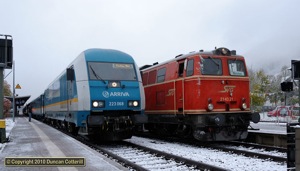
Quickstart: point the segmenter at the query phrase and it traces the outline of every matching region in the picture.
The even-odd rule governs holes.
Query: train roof
[[[187,57],[197,55],[215,55],[226,56],[243,57],[239,55],[236,55],[236,51],[234,50],[230,50],[226,48],[216,48],[215,50],[209,51],[202,51],[204,50],[194,51],[187,54],[180,54],[171,59],[166,61],[159,64],[158,62],[153,63],[153,65],[142,65],[144,66],[140,67],[140,70],[149,69],[159,66],[163,65],[170,62],[175,61],[181,60],[186,58]]]
[[[95,48],[91,49],[88,49],[83,52],[87,61],[95,61],[112,62],[116,62],[133,63],[134,61],[134,59],[128,54],[117,50],[109,49],[100,49]],[[108,56],[110,57],[107,57]]]

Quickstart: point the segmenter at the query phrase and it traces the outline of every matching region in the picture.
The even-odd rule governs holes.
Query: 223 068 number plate
[[[109,102],[109,106],[124,106],[124,102]]]

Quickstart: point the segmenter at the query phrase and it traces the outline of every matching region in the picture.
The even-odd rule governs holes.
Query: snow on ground
[[[10,117],[5,119],[6,127],[5,129],[6,133],[6,138],[8,138],[13,127],[14,127],[15,123],[13,120],[14,119]],[[5,146],[7,144],[5,143],[0,143],[0,154],[2,150]]]
[[[177,143],[171,143],[158,140],[152,140],[145,138],[133,137],[127,141],[144,146],[166,152],[170,153],[197,161],[200,161],[204,163],[225,168],[230,170],[237,171],[251,170],[256,171],[282,171],[287,169],[286,163],[281,164],[281,163],[274,162],[269,160],[264,160],[255,158],[247,157],[241,155],[233,154],[212,149],[197,147],[189,145]]]
[[[170,152],[175,155],[179,155],[194,160],[202,161],[202,162],[221,167],[225,167],[231,170],[241,171],[242,170],[251,170],[274,171],[279,171],[287,169],[286,163],[282,164],[275,162],[266,160],[258,159],[251,158],[234,154],[230,154],[228,153],[215,150],[197,147],[197,148],[187,145],[176,143],[172,143],[172,144],[161,141],[156,140],[152,140],[135,137],[131,139],[127,140],[128,141],[146,146],[150,148],[161,149],[159,150]],[[15,124],[18,124],[14,122],[12,118],[6,118],[6,137],[9,137],[11,131]],[[273,123],[278,121],[278,119],[266,116],[263,112],[261,115],[262,121],[270,121]],[[0,144],[0,154],[3,148],[5,147],[6,143]],[[283,122],[282,118],[280,121]]]

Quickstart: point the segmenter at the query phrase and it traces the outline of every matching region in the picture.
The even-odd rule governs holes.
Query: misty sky
[[[232,50],[236,50],[238,54],[245,56],[248,68],[256,70],[263,68],[269,74],[276,74],[284,64],[290,66],[291,59],[300,59],[300,1],[294,0],[274,0],[270,1],[256,0],[119,0],[0,0],[0,17],[0,34],[7,34],[13,36],[16,84],[20,84],[23,89],[15,91],[19,96],[32,95],[31,100],[41,94],[54,79],[83,51],[89,48],[105,48],[121,50],[133,56],[139,66],[156,62],[162,62],[178,55],[200,50],[211,50],[217,47],[226,47]],[[11,86],[13,83],[13,77],[11,73],[6,79]],[[5,70],[5,74],[9,74],[10,70]]]

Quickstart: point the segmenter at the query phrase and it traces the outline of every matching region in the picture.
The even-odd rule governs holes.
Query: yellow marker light
[[[5,121],[6,120],[2,119],[0,121],[0,128],[5,128],[6,126]]]

